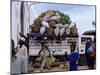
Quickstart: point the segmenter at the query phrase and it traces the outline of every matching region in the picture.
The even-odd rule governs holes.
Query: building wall
[[[17,36],[19,31],[20,33],[20,8],[21,2],[12,1],[11,14],[11,39],[13,39],[15,43],[16,46],[17,44]]]

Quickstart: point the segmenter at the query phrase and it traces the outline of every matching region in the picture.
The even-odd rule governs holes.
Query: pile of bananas
[[[65,69],[65,65],[64,64],[60,64],[59,67],[61,69]]]
[[[65,62],[67,63],[61,64],[59,66],[60,69],[64,69],[69,70],[69,62]]]
[[[54,63],[55,59],[54,57],[52,58],[53,57],[48,57],[48,64],[51,65]]]
[[[36,60],[36,62],[41,62],[42,60],[42,58],[41,57],[37,57]]]

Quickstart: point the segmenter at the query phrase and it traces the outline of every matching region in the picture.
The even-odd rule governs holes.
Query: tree
[[[92,25],[95,26],[96,26],[96,22],[94,21],[92,21]]]
[[[69,16],[63,13],[59,13],[60,17],[59,22],[64,25],[67,24],[71,24],[71,20]]]

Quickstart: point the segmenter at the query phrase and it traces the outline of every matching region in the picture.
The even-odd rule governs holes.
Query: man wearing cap
[[[20,58],[20,54],[22,56],[26,59],[25,64],[27,67],[25,68],[28,68],[28,51],[26,45],[25,47],[25,43],[26,39],[23,37],[22,36],[19,40],[19,42],[18,53]]]
[[[25,45],[25,39],[26,38],[22,37],[19,39],[19,43],[20,47],[19,46],[19,51],[21,54],[22,55],[26,57],[27,58],[28,57],[27,48]]]

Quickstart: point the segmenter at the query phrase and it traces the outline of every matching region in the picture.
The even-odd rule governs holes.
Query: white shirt
[[[19,53],[27,58],[28,57],[27,48],[25,45],[22,45],[21,49],[20,47],[18,51]]]
[[[28,65],[27,67],[28,63],[27,58],[26,57],[21,55],[18,53],[11,59],[11,74],[16,74],[27,73],[27,71]]]

